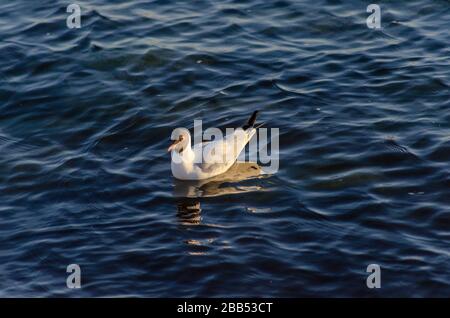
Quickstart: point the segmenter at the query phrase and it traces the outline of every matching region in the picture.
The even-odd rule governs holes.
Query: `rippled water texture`
[[[449,91],[450,81],[450,2],[442,0],[380,1],[382,30],[366,27],[368,1],[321,0],[315,1],[260,0],[196,1],[77,1],[82,8],[81,29],[66,28],[68,1],[21,1],[0,2],[0,296],[179,296],[306,296],[337,297],[450,296],[450,107]],[[173,127],[193,127],[193,119],[203,119],[204,127],[232,127],[242,124],[256,108],[267,127],[280,128],[280,170],[276,174],[195,185],[176,182],[171,176],[169,156],[166,151]],[[66,266],[72,263],[81,265],[82,289],[66,289]],[[366,288],[367,265],[373,263],[381,265],[381,290]]]

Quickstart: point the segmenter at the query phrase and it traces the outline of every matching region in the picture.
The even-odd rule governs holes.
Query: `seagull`
[[[262,125],[255,126],[256,117],[259,111],[254,111],[246,124],[223,137],[216,140],[198,143],[192,148],[191,143],[191,136],[188,129],[182,128],[176,128],[172,134],[173,144],[167,149],[171,154],[171,170],[174,177],[181,180],[201,180],[211,178],[226,172],[235,162],[241,152],[256,132],[256,129]]]

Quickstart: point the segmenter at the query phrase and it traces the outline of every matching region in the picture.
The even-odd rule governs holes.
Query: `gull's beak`
[[[170,152],[175,149],[176,145],[182,140],[175,140],[169,147],[167,151]]]

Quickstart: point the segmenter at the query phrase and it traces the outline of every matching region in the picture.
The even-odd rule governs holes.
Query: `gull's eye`
[[[181,136],[180,134],[179,139],[181,142],[184,138],[184,136],[182,135]]]

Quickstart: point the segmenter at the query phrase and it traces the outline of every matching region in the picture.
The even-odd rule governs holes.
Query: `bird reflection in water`
[[[177,202],[177,216],[179,220],[182,225],[197,225],[201,223],[201,211],[200,202],[195,199],[185,199]]]
[[[253,162],[237,162],[225,173],[220,175],[206,180],[188,181],[183,181],[174,179],[174,196],[178,198],[177,205],[177,215],[182,225],[196,225],[201,224],[201,207],[200,198],[215,197],[224,195],[237,194],[258,191],[264,191],[263,187],[259,185],[240,185],[237,183],[248,180],[257,179],[264,177],[264,172],[258,164]]]
[[[259,178],[264,174],[261,168],[257,163],[247,162],[236,162],[228,171],[218,176],[204,180],[187,181],[175,180],[174,195],[176,197],[192,198],[211,197],[232,194],[239,194],[249,192],[262,190],[262,186],[241,186],[236,183],[251,179]]]

